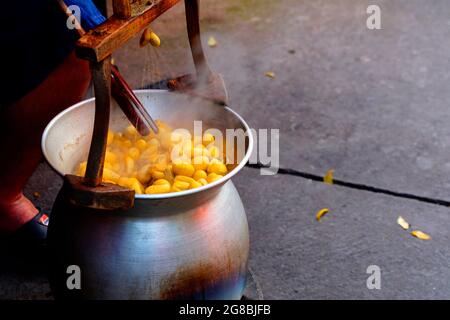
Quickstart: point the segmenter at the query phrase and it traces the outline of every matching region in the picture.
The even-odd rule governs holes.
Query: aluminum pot
[[[50,283],[56,298],[107,299],[240,299],[245,286],[249,246],[248,226],[245,211],[239,195],[230,178],[240,171],[248,160],[253,146],[253,141],[248,126],[240,116],[228,107],[223,107],[204,100],[162,90],[142,90],[135,93],[154,117],[184,128],[192,128],[194,120],[202,120],[204,128],[239,129],[245,133],[245,149],[233,170],[220,180],[197,189],[163,195],[136,195],[133,209],[125,211],[102,211],[75,207],[65,202],[61,193],[57,197],[51,215],[48,236],[50,252]],[[87,158],[92,134],[94,115],[94,98],[75,105],[56,116],[47,126],[42,139],[42,150],[50,165],[61,175],[73,173],[78,163]],[[126,118],[114,103],[111,110],[110,129],[120,130],[128,125]],[[71,269],[74,264],[81,272],[81,289],[70,289]]]

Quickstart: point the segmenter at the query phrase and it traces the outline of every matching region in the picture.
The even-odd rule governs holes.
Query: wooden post
[[[113,11],[115,16],[121,19],[129,19],[131,16],[131,4],[129,0],[113,0]]]
[[[99,62],[91,62],[91,70],[93,78],[94,88],[96,100],[95,101],[95,115],[94,126],[86,172],[84,181],[86,185],[93,187],[97,186],[102,182],[103,170],[106,148],[110,114],[111,90],[111,56],[110,56]]]

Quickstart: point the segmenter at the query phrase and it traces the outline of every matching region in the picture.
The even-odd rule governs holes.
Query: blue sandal
[[[49,216],[45,213],[38,207],[39,212],[35,217],[21,227],[10,236],[9,239],[12,244],[23,245],[31,244],[44,245],[46,240],[49,220]]]

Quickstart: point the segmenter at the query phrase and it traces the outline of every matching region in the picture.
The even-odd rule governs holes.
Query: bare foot
[[[31,201],[22,194],[16,199],[8,202],[0,202],[0,234],[6,234],[14,232],[26,223],[35,217],[39,210],[33,205]]]

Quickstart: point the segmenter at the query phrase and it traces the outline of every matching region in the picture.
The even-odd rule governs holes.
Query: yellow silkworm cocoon
[[[189,184],[193,182],[195,182],[195,180],[193,178],[185,176],[179,175],[175,177],[175,181],[180,181],[185,182]]]
[[[112,152],[107,150],[105,154],[105,162],[110,162],[108,163],[112,164],[116,163],[117,159],[117,155],[116,154]]]
[[[109,181],[115,183],[121,178],[119,174],[110,169],[106,168],[104,168],[103,171],[103,180]]]
[[[165,149],[169,149],[172,145],[171,138],[170,139],[171,134],[168,132],[161,132],[158,134],[160,145],[161,147]]]
[[[140,46],[143,47],[147,45],[149,43],[154,47],[159,47],[161,43],[161,41],[158,35],[155,33],[149,28],[145,29],[140,39]]]
[[[221,154],[219,148],[217,146],[213,146],[209,148],[208,147],[209,157],[212,158],[219,158]]]
[[[222,178],[224,176],[214,173],[210,173],[207,178],[208,179],[206,179],[208,183],[211,183]]]
[[[132,189],[138,194],[143,194],[144,192],[143,187],[140,183],[136,178],[128,178],[120,177],[122,178],[118,179],[117,184],[126,188],[128,188]]]
[[[159,37],[156,33],[152,32],[150,34],[149,40],[150,44],[154,47],[159,47],[161,43],[161,41]]]
[[[207,169],[207,171],[209,174],[213,173],[224,176],[228,171],[226,165],[222,162],[218,160],[214,160],[216,161],[211,161]]]
[[[126,173],[127,175],[131,175],[133,173],[134,169],[134,161],[131,157],[127,156],[125,158],[125,167]]]
[[[138,139],[135,144],[138,149],[142,152],[143,151],[147,148],[147,142],[143,139]]]
[[[170,129],[169,125],[165,122],[159,119],[155,120],[155,121],[157,125],[160,130],[168,130]]]
[[[154,164],[155,164],[160,156],[157,152],[156,154],[151,155],[148,159],[148,161]]]
[[[209,154],[208,150],[202,145],[196,145],[193,149],[191,157],[203,156],[208,156]]]
[[[87,161],[84,161],[79,164],[77,175],[81,176],[85,176],[85,174],[87,166]]]
[[[141,153],[140,159],[147,162],[151,161],[152,157],[157,156],[157,150],[155,150],[153,149],[155,148],[150,146]]]
[[[121,142],[121,147],[125,149],[131,148],[132,146],[132,142],[129,140],[125,140]]]
[[[189,188],[190,187],[190,183],[179,180],[175,180],[173,184],[173,187],[178,189],[181,190],[185,190]]]
[[[164,172],[155,170],[153,170],[152,173],[152,178],[156,180],[160,179],[164,179],[165,177],[165,176]]]
[[[164,184],[160,185],[152,185],[148,187],[145,191],[146,194],[160,194],[167,193],[171,191],[171,187],[170,184]]]
[[[117,172],[119,172],[121,167],[120,163],[115,163],[112,167],[113,170]]]
[[[129,125],[125,130],[125,136],[126,136],[131,139],[133,139],[137,137],[138,135],[138,133],[135,127],[131,125]]]
[[[144,166],[138,170],[137,177],[137,178],[141,183],[146,184],[149,182],[152,176],[152,173],[150,169],[150,165],[146,165]]]
[[[207,146],[212,143],[213,143],[215,139],[213,135],[209,133],[205,133],[203,136],[202,143],[203,141],[203,145]]]
[[[137,160],[139,158],[140,154],[140,152],[138,148],[133,147],[128,149],[128,154],[133,160]]]
[[[173,163],[172,167],[175,175],[180,175],[185,176],[192,177],[195,171],[195,169],[193,165],[189,163],[181,161],[175,163]]]
[[[194,180],[198,181],[200,179],[205,179],[207,178],[207,174],[206,171],[202,170],[199,170],[195,171],[195,172],[193,176]]]
[[[114,166],[110,163],[106,161],[104,163],[104,168],[111,169],[109,170],[114,170],[113,167]]]
[[[148,141],[148,145],[150,146],[154,146],[159,148],[160,147],[160,143],[158,139],[154,138],[152,138]]]
[[[193,181],[190,185],[190,189],[193,189],[198,188],[204,185],[201,184],[203,183],[201,183],[197,181]]]
[[[193,165],[195,170],[206,170],[208,167],[210,163],[209,158],[206,156],[195,156],[192,161],[192,165]]]
[[[156,159],[156,160],[153,166],[154,170],[160,171],[164,171],[167,167],[167,159],[166,155],[162,154],[164,155],[159,155]]]
[[[156,180],[153,184],[154,185],[170,185],[169,181],[168,181],[164,179],[160,179]]]
[[[108,131],[107,140],[107,144],[108,146],[111,145],[114,139],[114,133],[112,131]]]
[[[164,171],[164,179],[166,179],[168,181],[172,184],[174,180],[174,176],[172,170],[172,165],[168,165],[166,169]]]
[[[145,150],[148,151],[150,155],[157,155],[159,151],[159,146],[157,145],[149,145],[149,147]]]
[[[171,186],[169,182],[167,180],[163,179],[158,179],[150,186],[145,190],[145,193],[150,194],[158,194],[170,192],[171,188]]]

